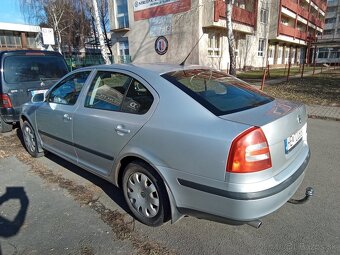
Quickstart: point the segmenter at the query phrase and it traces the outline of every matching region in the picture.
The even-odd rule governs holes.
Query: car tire
[[[24,121],[21,128],[22,134],[26,149],[31,156],[37,158],[43,156],[44,154],[43,152],[39,152],[37,139],[34,130],[28,121]]]
[[[154,227],[159,226],[168,221],[168,217],[170,210],[169,201],[163,181],[152,167],[141,161],[135,161],[128,164],[124,170],[122,182],[124,197],[129,208],[137,220],[149,226],[153,226]]]
[[[13,126],[12,124],[9,124],[4,121],[1,115],[0,117],[0,133],[10,132],[12,130]]]

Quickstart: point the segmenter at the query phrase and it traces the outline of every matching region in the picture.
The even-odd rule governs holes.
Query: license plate
[[[299,130],[295,133],[290,136],[284,140],[285,148],[285,153],[287,154],[294,149],[297,144],[301,141],[303,137],[306,132],[306,125]]]
[[[47,91],[47,89],[43,90],[33,90],[31,91],[31,95],[32,97],[37,94],[42,94],[43,93],[44,95]]]

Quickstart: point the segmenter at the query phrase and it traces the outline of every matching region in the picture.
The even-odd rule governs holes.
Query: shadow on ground
[[[131,215],[134,215],[130,211],[124,199],[123,191],[111,183],[91,173],[86,170],[79,167],[69,162],[54,154],[47,152],[45,157],[60,166],[87,180],[93,184],[100,188],[119,206],[125,211]],[[24,142],[20,128],[16,129],[16,133],[20,141],[24,148],[25,148]]]

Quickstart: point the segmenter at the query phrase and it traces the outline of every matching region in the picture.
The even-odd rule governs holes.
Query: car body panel
[[[78,130],[78,132],[74,132],[74,142],[79,164],[83,167],[94,169],[102,175],[109,175],[113,168],[114,159],[118,156],[121,150],[142,127],[148,120],[154,111],[159,101],[158,95],[146,81],[133,73],[114,69],[109,69],[101,68],[95,71],[99,71],[119,72],[130,76],[142,82],[143,85],[146,86],[153,95],[154,101],[150,109],[147,113],[142,115],[125,113],[114,111],[109,111],[84,107],[85,102],[85,98],[84,96],[80,102],[81,107],[79,107],[75,114],[73,122],[74,124],[74,130]],[[128,133],[121,133],[116,127],[120,126],[124,129],[128,130]],[[86,94],[89,88],[89,84],[84,90],[83,94]],[[90,136],[88,135],[95,131],[97,135],[95,136]],[[96,165],[92,163],[96,161]]]
[[[76,104],[68,113],[72,115],[72,125],[64,124],[69,135],[69,155],[75,154],[76,164],[109,181],[118,186],[121,172],[121,162],[127,158],[137,158],[146,162],[155,169],[165,183],[173,210],[178,210],[184,213],[194,211],[239,221],[250,221],[266,215],[274,211],[284,204],[295,192],[303,180],[310,153],[306,134],[301,140],[289,153],[285,153],[284,139],[306,125],[307,115],[303,105],[286,101],[277,100],[246,110],[222,116],[217,116],[174,85],[160,76],[164,72],[196,67],[145,65],[113,65],[86,68],[81,70],[94,70],[89,80],[83,88]],[[129,75],[142,82],[152,93],[154,101],[149,111],[143,115],[86,108],[83,103],[96,70],[118,71]],[[273,163],[271,168],[257,172],[241,174],[227,172],[226,168],[229,151],[234,138],[254,125],[260,127],[267,138]],[[35,127],[38,137],[42,136],[42,147],[49,150],[48,143],[41,130],[50,129],[57,136],[61,130],[57,130],[52,121],[45,116],[44,121],[51,122],[42,129],[38,123],[44,120],[40,117],[35,119],[35,113],[45,103],[31,103],[24,106],[23,114]],[[120,124],[131,132],[123,135],[114,129]],[[53,117],[60,117],[66,109],[58,108],[60,112]],[[64,154],[55,149],[55,153],[65,158]]]

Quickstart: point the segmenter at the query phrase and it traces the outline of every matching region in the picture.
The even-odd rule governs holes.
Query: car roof
[[[153,72],[154,73],[161,75],[165,73],[184,70],[197,69],[197,68],[202,69],[211,69],[208,67],[196,65],[181,65],[177,64],[159,63],[141,63],[135,64],[122,64],[100,65],[88,67],[83,68],[85,69],[102,68],[109,69],[111,68],[128,70],[132,71],[137,69],[141,69]]]
[[[3,55],[24,55],[28,53],[33,53],[31,54],[38,53],[36,54],[43,53],[45,55],[52,56],[50,55],[56,56],[60,56],[62,55],[58,52],[53,51],[39,50],[2,50],[4,51],[0,51],[0,56]]]

